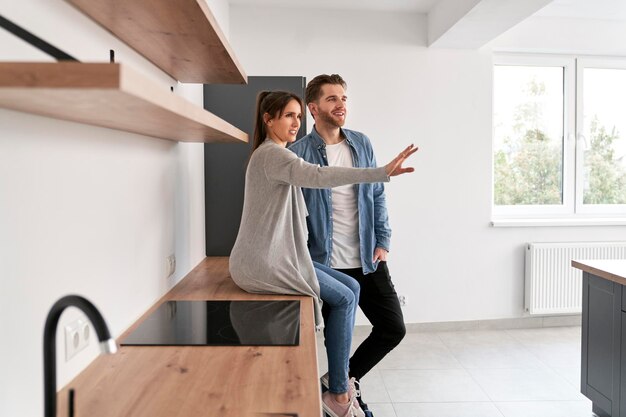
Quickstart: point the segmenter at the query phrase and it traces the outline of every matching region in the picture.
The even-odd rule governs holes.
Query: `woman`
[[[307,163],[286,148],[287,144],[295,141],[300,126],[303,109],[302,100],[291,92],[263,92],[258,96],[252,156],[247,167],[244,204],[239,232],[230,257],[230,272],[235,283],[247,292],[262,293],[309,295],[314,298],[316,324],[319,328],[322,322],[320,306],[322,300],[328,304],[331,310],[326,326],[326,342],[329,370],[329,390],[322,395],[324,410],[332,417],[364,416],[356,401],[353,385],[348,379],[348,361],[359,291],[358,283],[350,277],[312,261],[307,248],[306,206],[300,188],[326,188],[355,183],[389,181],[389,177],[413,171],[413,168],[403,168],[401,163],[418,149],[411,145],[385,167],[368,169],[358,168],[321,167]]]

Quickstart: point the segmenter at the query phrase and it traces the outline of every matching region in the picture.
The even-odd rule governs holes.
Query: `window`
[[[582,97],[580,106],[582,115],[579,129],[582,133],[580,154],[582,158],[580,178],[580,195],[583,208],[599,207],[605,212],[626,204],[626,69],[604,68],[586,65],[582,60],[578,65],[581,73]]]
[[[626,61],[553,57],[501,56],[496,58],[493,73],[493,209],[495,217],[522,218],[547,218],[606,217],[626,214]]]

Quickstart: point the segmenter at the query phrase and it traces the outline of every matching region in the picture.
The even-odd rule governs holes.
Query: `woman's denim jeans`
[[[331,309],[325,324],[326,345],[329,373],[329,391],[336,394],[348,392],[348,371],[350,351],[356,311],[358,304],[360,286],[354,278],[313,261],[316,275],[320,285],[321,300]]]

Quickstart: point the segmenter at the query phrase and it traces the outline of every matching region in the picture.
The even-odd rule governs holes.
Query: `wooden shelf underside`
[[[248,135],[220,118],[169,91],[142,75],[121,64],[89,64],[73,63],[0,63],[0,107],[66,120],[136,133],[163,139],[186,142],[248,142]]]
[[[197,83],[228,83],[243,84],[247,83],[247,77],[213,15],[206,4],[205,0],[76,0],[65,0],[133,48],[175,79],[182,82]]]

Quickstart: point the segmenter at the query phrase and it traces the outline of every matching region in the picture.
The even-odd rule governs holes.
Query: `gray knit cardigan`
[[[322,167],[308,163],[287,149],[267,138],[252,154],[246,173],[244,206],[238,235],[230,256],[229,265],[231,275],[235,283],[244,290],[253,293],[305,295],[313,296],[315,303],[315,320],[318,327],[322,324],[320,291],[313,265],[307,246],[308,233],[306,223],[307,210],[300,187],[311,188],[330,188],[346,184],[390,181],[384,168],[360,168]]]

